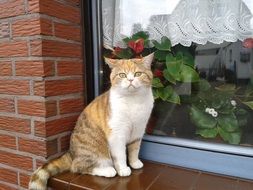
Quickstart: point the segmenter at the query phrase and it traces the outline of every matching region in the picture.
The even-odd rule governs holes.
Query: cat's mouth
[[[136,88],[133,84],[129,84],[128,88],[127,86],[128,89],[132,88],[136,89]]]

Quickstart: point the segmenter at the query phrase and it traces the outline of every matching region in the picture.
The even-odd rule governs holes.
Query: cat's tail
[[[47,182],[50,177],[63,172],[65,171],[69,171],[71,167],[72,161],[71,154],[68,152],[58,158],[53,160],[39,168],[34,172],[30,179],[29,186],[29,190],[46,190],[47,188]]]

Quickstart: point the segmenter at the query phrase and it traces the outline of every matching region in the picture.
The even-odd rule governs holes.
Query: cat
[[[70,171],[74,173],[88,174],[92,175],[108,177],[113,177],[117,174],[120,176],[128,176],[132,173],[130,168],[137,169],[143,168],[143,164],[138,157],[141,141],[149,118],[153,107],[154,100],[151,87],[153,76],[151,69],[151,65],[153,58],[153,53],[139,59],[115,59],[105,58],[105,62],[110,66],[111,72],[110,76],[111,86],[110,90],[99,96],[88,105],[80,115],[78,119],[70,140],[70,147],[69,151],[59,158],[51,161],[36,170],[31,177],[29,184],[29,190],[45,190],[47,185],[47,180],[52,176],[65,171]],[[130,167],[127,165],[128,162]]]

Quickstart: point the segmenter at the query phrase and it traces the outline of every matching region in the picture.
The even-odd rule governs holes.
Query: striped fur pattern
[[[74,130],[71,136],[69,151],[59,158],[53,160],[36,170],[32,176],[29,185],[29,190],[46,190],[47,180],[52,176],[65,171],[70,171],[75,173],[87,174],[108,177],[113,177],[117,174],[121,176],[129,176],[131,173],[131,169],[138,169],[143,167],[143,163],[139,160],[138,156],[140,147],[141,139],[144,133],[146,125],[153,107],[153,97],[151,88],[151,84],[153,76],[150,67],[153,57],[153,53],[141,59],[118,60],[105,58],[106,63],[112,68],[110,78],[112,83],[110,90],[99,96],[88,105],[80,115],[77,122]]]

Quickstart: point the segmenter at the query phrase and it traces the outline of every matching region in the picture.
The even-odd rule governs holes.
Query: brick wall
[[[39,166],[48,160],[58,156],[68,149],[69,135],[75,124],[77,118],[83,107],[83,72],[82,53],[80,25],[80,4],[79,0],[0,0],[0,190],[26,189],[30,174]]]

